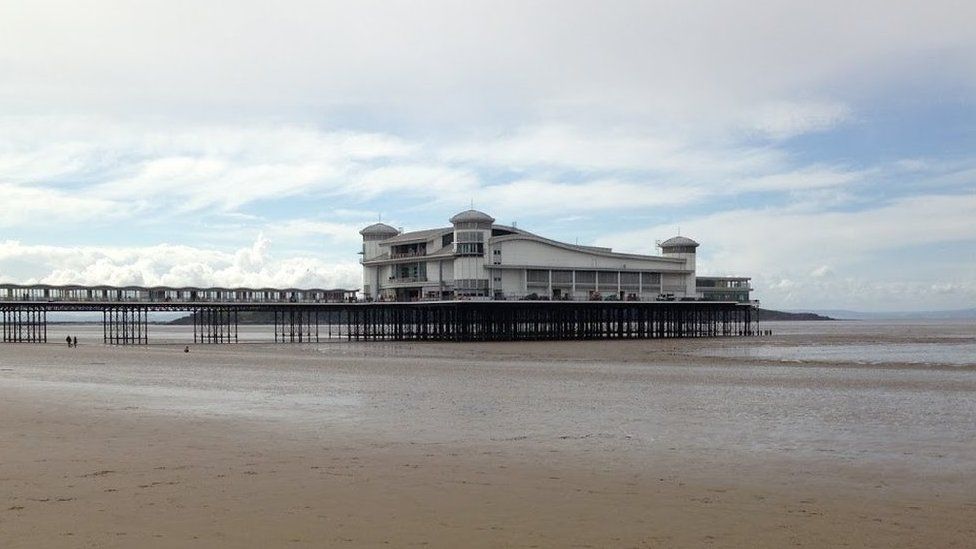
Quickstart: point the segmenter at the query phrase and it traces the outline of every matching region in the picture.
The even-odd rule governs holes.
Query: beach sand
[[[180,345],[133,348],[3,345],[0,354],[0,547],[409,547],[974,547],[976,541],[976,372],[972,367],[908,367],[901,365],[792,364],[699,356],[698,352],[744,343],[732,340],[463,344],[361,344],[196,346],[186,355]]]

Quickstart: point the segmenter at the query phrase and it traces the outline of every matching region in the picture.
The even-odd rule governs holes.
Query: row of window
[[[489,285],[489,281],[486,279],[456,279],[454,282],[455,289],[460,290],[480,290],[487,289]]]
[[[591,285],[595,284],[615,285],[619,283],[624,286],[636,286],[641,285],[652,286],[661,284],[661,273],[649,272],[586,271],[585,271],[575,271],[575,284],[580,285]],[[574,280],[574,271],[566,270],[552,270],[551,275],[551,283],[556,284],[572,284]],[[550,280],[550,270],[527,270],[527,283],[548,284]]]

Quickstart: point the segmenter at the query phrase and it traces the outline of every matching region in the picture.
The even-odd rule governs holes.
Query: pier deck
[[[652,302],[622,301],[461,301],[342,303],[206,301],[181,302],[163,301],[0,301],[3,342],[43,343],[47,341],[47,315],[53,312],[102,312],[103,342],[110,344],[149,344],[149,314],[157,312],[186,312],[193,316],[194,341],[198,343],[237,343],[240,313],[247,311],[265,312],[273,317],[276,342],[314,342],[323,339],[323,327],[328,327],[328,337],[340,336],[349,341],[493,341],[670,338],[746,336],[758,333],[755,311],[751,305],[733,302],[675,301]]]

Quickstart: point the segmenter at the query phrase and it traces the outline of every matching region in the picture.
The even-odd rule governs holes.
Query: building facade
[[[577,300],[616,299],[621,300],[700,299],[704,297],[695,273],[697,242],[680,235],[660,243],[662,255],[643,255],[614,252],[609,248],[569,244],[549,239],[514,227],[496,224],[494,218],[480,211],[468,210],[451,217],[449,227],[403,233],[381,222],[362,229],[363,296],[366,300],[411,301],[426,299],[564,299]]]

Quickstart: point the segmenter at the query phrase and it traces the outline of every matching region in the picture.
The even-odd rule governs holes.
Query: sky
[[[636,253],[657,253],[655,242],[679,234],[699,240],[698,274],[750,276],[764,306],[783,309],[928,310],[976,307],[976,12],[972,1],[549,1],[178,1],[0,1],[0,282],[361,287],[359,229],[378,220],[409,230],[446,226],[450,216],[471,206],[542,236]]]

